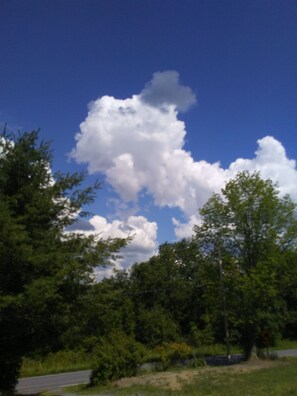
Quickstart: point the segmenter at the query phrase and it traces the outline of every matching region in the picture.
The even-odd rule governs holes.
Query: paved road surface
[[[52,391],[57,390],[63,387],[85,383],[88,383],[90,374],[89,369],[84,371],[74,372],[34,377],[28,378],[24,378],[20,379],[18,384],[16,388],[17,392],[23,394],[32,394],[40,392],[45,390]]]
[[[278,357],[297,357],[297,349],[290,349],[288,350],[284,350],[274,351],[277,353]]]

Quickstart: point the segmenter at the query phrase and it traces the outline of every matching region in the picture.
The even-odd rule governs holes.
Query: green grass
[[[111,385],[103,387],[89,388],[85,386],[76,387],[72,387],[70,391],[79,392],[80,395],[88,394],[124,396],[128,395],[133,396],[144,396],[148,395],[163,396],[269,396],[297,396],[297,359],[286,363],[282,362],[276,362],[277,367],[261,369],[252,372],[244,373],[235,373],[231,371],[221,370],[208,370],[190,383],[184,383],[181,389],[177,391],[161,389],[153,386],[139,385],[126,388],[121,388]],[[204,370],[202,368],[197,370]]]
[[[61,351],[56,353],[51,353],[44,358],[39,360],[27,358],[23,359],[21,371],[21,377],[26,377],[58,373],[72,371],[76,371],[90,369],[92,365],[92,359],[89,355],[82,351]]]
[[[297,378],[296,374],[297,368],[297,361],[287,366],[267,369],[263,369],[249,373],[243,374],[233,374],[227,376],[224,374],[211,374],[190,385],[186,385],[180,395],[199,395],[204,396],[208,395],[219,396],[229,395],[238,396],[248,395],[263,396],[297,395]]]
[[[200,349],[197,349],[198,354],[200,352],[207,356],[218,355],[222,355],[226,354],[226,346],[223,344],[215,344],[211,345],[208,345],[204,346]],[[238,346],[231,346],[231,353],[233,354],[240,353],[240,350]]]
[[[277,350],[294,349],[296,349],[297,347],[297,340],[279,340],[276,342],[276,346],[270,349]]]

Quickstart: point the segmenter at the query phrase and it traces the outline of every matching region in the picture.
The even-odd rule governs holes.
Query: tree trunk
[[[10,352],[9,356],[3,355],[0,356],[0,395],[3,396],[10,395],[14,394],[15,387],[18,381],[21,365],[22,358],[18,356],[15,356],[15,351],[12,349]]]
[[[255,329],[253,325],[247,325],[245,331],[245,333],[243,343],[245,358],[245,360],[256,359],[257,359],[256,340],[256,333]]]

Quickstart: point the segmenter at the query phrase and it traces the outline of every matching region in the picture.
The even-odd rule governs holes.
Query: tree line
[[[247,358],[251,355],[254,345],[263,346],[263,334],[268,335],[270,344],[277,337],[296,338],[297,330],[297,233],[296,206],[288,195],[281,198],[277,186],[270,180],[263,180],[258,173],[239,172],[233,180],[227,182],[220,194],[214,194],[200,211],[201,224],[194,226],[192,238],[161,245],[158,254],[145,262],[134,264],[130,271],[116,271],[113,277],[96,283],[93,274],[96,267],[109,265],[119,252],[130,241],[119,239],[102,240],[96,235],[88,236],[66,230],[82,216],[88,216],[87,206],[94,201],[99,184],[83,188],[84,174],[51,173],[53,157],[49,142],[39,142],[38,131],[14,135],[3,133],[0,140],[0,391],[4,394],[12,392],[16,384],[23,356],[42,356],[50,352],[81,347],[91,352],[101,345],[107,350],[109,344],[129,339],[151,350],[167,343],[180,342],[223,343],[235,345],[240,345]]]

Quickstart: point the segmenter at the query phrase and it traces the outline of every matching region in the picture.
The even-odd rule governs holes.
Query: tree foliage
[[[268,331],[272,340],[279,332],[289,337],[296,337],[297,319],[297,251],[296,247],[297,227],[294,204],[288,196],[280,197],[277,186],[269,180],[262,180],[258,173],[243,172],[227,183],[221,194],[214,194],[201,210],[201,224],[195,226],[193,239],[160,245],[158,254],[147,261],[134,265],[130,271],[117,271],[113,278],[94,283],[93,269],[99,265],[107,265],[128,240],[102,240],[96,235],[86,235],[70,231],[78,218],[87,215],[84,208],[94,200],[99,185],[83,188],[84,174],[52,174],[52,155],[49,143],[38,141],[38,131],[16,135],[0,137],[0,394],[10,394],[15,386],[23,356],[41,356],[49,352],[80,348],[97,356],[92,379],[93,383],[102,382],[124,375],[133,375],[144,351],[139,343],[155,350],[164,350],[164,343],[175,346],[186,341],[197,348],[203,356],[206,344],[224,341],[224,319],[227,315],[231,341],[242,345],[248,357],[254,342],[261,344],[261,332]],[[226,316],[222,304],[223,290],[225,300]]]
[[[123,377],[130,377],[136,375],[138,366],[142,363],[143,357],[145,353],[145,348],[132,337],[118,331],[115,331],[102,338],[98,344],[95,351],[95,358],[96,360],[95,367],[91,375],[91,385],[105,384],[109,381],[119,379]]]
[[[99,186],[97,182],[93,187],[81,188],[85,174],[51,174],[52,162],[52,153],[47,142],[38,142],[38,131],[16,135],[8,135],[4,133],[0,138],[0,321],[0,389],[2,393],[11,391],[15,386],[22,356],[37,350],[44,351],[54,348],[59,348],[60,336],[71,323],[73,314],[81,296],[92,284],[94,267],[108,264],[112,256],[126,243],[122,240],[101,240],[95,235],[88,236],[67,231],[67,227],[74,223],[79,216],[84,215],[82,209],[93,201]]]
[[[168,337],[165,341],[171,341],[176,339],[177,335],[187,333],[190,329],[190,323],[199,319],[203,313],[202,298],[204,287],[203,264],[196,245],[193,241],[183,240],[172,244],[166,243],[159,247],[159,254],[153,257],[146,262],[134,265],[130,275],[131,286],[134,293],[136,293],[135,308],[139,314],[139,318],[160,317],[159,329],[164,328],[164,336]],[[135,327],[139,332],[137,336],[140,341],[143,334],[144,336],[143,325]],[[155,342],[163,336],[161,332],[158,337],[156,333]],[[143,311],[148,311],[151,313],[145,315]],[[154,315],[153,311],[158,311],[159,313]]]
[[[258,173],[241,172],[232,180],[228,182],[222,191],[222,195],[214,194],[201,210],[202,224],[195,226],[195,239],[201,251],[216,264],[222,259],[224,266],[224,280],[228,303],[228,314],[233,326],[239,330],[247,356],[251,353],[251,349],[258,336],[264,328],[268,328],[272,332],[278,331],[282,323],[284,304],[278,284],[278,275],[285,258],[285,253],[289,250],[296,251],[297,225],[295,214],[295,205],[288,196],[281,198],[276,185],[269,180],[263,180]]]

